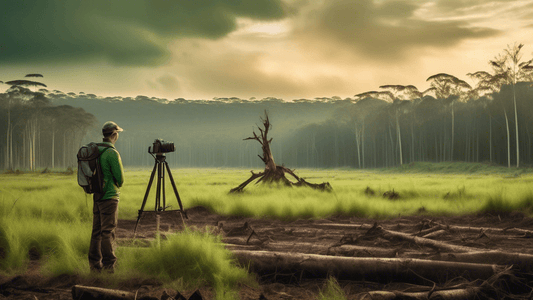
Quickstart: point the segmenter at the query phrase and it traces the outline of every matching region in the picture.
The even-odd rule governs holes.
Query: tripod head
[[[149,152],[154,158],[156,161],[156,163],[159,163],[166,162],[166,157],[164,153],[155,153],[157,155],[154,155],[154,153],[152,153]]]

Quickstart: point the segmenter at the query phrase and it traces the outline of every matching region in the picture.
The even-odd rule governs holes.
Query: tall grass
[[[531,213],[533,206],[532,176],[529,169],[511,169],[492,167],[481,164],[429,164],[422,163],[386,170],[297,170],[298,174],[311,182],[330,182],[334,190],[330,193],[304,188],[280,188],[251,184],[241,194],[228,194],[229,190],[247,179],[250,174],[248,170],[220,169],[180,169],[172,171],[185,208],[202,205],[219,214],[287,219],[306,218],[320,218],[337,215],[384,218],[412,214],[457,215],[484,212],[505,212],[516,210]],[[89,245],[92,215],[92,198],[86,196],[77,184],[75,175],[30,173],[26,174],[0,174],[0,272],[14,274],[24,272],[31,255],[40,257],[43,264],[43,272],[50,274],[88,274],[87,254]],[[186,231],[147,247],[118,247],[117,252],[119,259],[117,276],[152,276],[169,283],[187,286],[206,283],[215,287],[221,295],[231,297],[231,293],[221,293],[234,287],[237,282],[246,280],[245,271],[232,264],[231,256],[222,246],[218,237]],[[121,191],[119,210],[119,219],[135,219],[143,199],[151,170],[127,170],[125,184]],[[173,210],[178,208],[177,200],[167,178],[166,187],[166,202]],[[155,184],[148,198],[145,210],[153,210],[155,201]],[[385,192],[393,190],[399,194],[399,199],[391,200],[382,196]]]
[[[35,259],[40,259],[44,262],[42,266],[42,271],[46,274],[54,275],[65,274],[73,274],[85,269],[84,266],[87,265],[87,253],[90,234],[90,227],[82,223],[67,223],[55,221],[49,221],[42,219],[19,219],[12,217],[8,217],[0,219],[0,248],[4,249],[4,257],[0,261],[0,270],[8,274],[20,273],[24,271],[28,264],[31,256]]]
[[[219,292],[234,289],[237,283],[249,280],[247,271],[234,265],[230,252],[225,249],[219,237],[208,234],[186,230],[179,233],[167,235],[167,240],[160,243],[155,240],[149,248],[127,247],[122,247],[117,254],[120,262],[119,275],[158,278],[166,282],[174,282],[176,288],[189,288],[206,284],[214,287]]]

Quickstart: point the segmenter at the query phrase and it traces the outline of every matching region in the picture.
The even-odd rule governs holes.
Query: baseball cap
[[[107,134],[112,133],[116,131],[118,132],[122,132],[123,130],[122,128],[118,126],[115,122],[111,121],[107,121],[109,122],[105,122],[102,128],[102,132],[104,135]]]

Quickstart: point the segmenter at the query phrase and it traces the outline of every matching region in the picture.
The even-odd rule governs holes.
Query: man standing
[[[115,264],[117,259],[114,252],[115,231],[118,219],[118,207],[120,188],[123,184],[124,180],[124,173],[121,158],[114,146],[119,136],[119,132],[124,131],[115,122],[109,121],[104,124],[102,130],[103,136],[103,143],[98,145],[100,153],[100,163],[103,175],[103,193],[94,193],[93,198],[94,202],[93,211],[93,222],[92,233],[89,252],[89,264],[92,272],[100,272],[103,270],[109,273],[113,273]]]

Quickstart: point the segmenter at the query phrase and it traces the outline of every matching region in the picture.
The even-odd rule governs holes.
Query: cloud
[[[180,71],[180,78],[183,78],[183,94],[197,95],[208,98],[215,96],[219,97],[260,98],[271,96],[287,99],[294,97],[314,97],[318,95],[332,96],[336,92],[347,90],[345,79],[332,73],[309,72],[308,66],[301,66],[297,61],[294,65],[286,60],[293,57],[271,56],[272,49],[268,52],[244,50],[241,43],[235,45],[233,40],[217,41],[184,40],[175,46],[183,52],[177,57],[174,68]]]
[[[174,76],[169,74],[165,74],[165,75],[158,77],[155,81],[151,80],[147,80],[147,82],[148,86],[157,91],[163,91],[164,93],[168,93],[172,94],[180,91],[180,83],[178,79]]]
[[[404,58],[416,50],[431,48],[448,48],[456,45],[465,40],[486,38],[498,35],[499,31],[491,28],[474,26],[467,21],[461,20],[444,20],[424,18],[418,15],[420,9],[428,9],[429,1],[396,0],[382,1],[363,0],[357,1],[341,0],[339,1],[328,1],[303,16],[295,31],[295,35],[308,44],[313,43],[318,44],[323,43],[334,45],[328,48],[338,47],[347,48],[356,53],[375,60],[385,60],[390,61]]]
[[[65,1],[61,0],[42,1],[38,0],[19,1],[14,0],[3,2],[0,12],[0,28],[2,28],[2,40],[0,40],[0,63],[36,62],[51,61],[74,61],[96,59],[103,59],[119,65],[158,65],[164,63],[170,56],[167,46],[170,40],[181,37],[193,37],[211,39],[217,39],[225,36],[236,28],[236,18],[241,17],[259,20],[277,20],[287,16],[287,7],[279,0],[208,0],[202,1],[180,0],[146,0],[142,1],[118,0]]]

